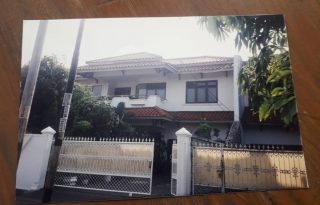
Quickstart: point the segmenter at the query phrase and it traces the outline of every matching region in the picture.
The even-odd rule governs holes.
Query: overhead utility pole
[[[42,52],[47,29],[48,21],[46,20],[41,20],[39,24],[37,35],[36,37],[32,55],[30,64],[29,64],[27,76],[25,83],[20,105],[19,114],[19,125],[18,144],[18,148],[17,165],[19,161],[22,149],[24,136],[26,131],[29,117],[32,103],[38,75],[41,59]]]
[[[57,171],[58,161],[62,143],[64,139],[66,126],[69,112],[71,104],[72,95],[76,74],[78,63],[79,53],[84,25],[84,20],[80,20],[80,23],[78,32],[74,51],[70,69],[67,85],[62,104],[62,108],[61,116],[59,124],[59,132],[55,135],[55,139],[50,155],[45,182],[43,195],[42,202],[45,203],[51,201],[52,192],[53,188],[55,175]]]

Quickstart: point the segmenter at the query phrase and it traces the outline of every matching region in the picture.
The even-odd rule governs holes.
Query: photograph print
[[[285,19],[282,15],[257,15],[253,16],[205,16],[84,19],[54,20],[24,20],[23,25],[23,38],[21,72],[21,101],[19,119],[18,167],[16,177],[16,205],[47,203],[112,200],[215,194],[233,192],[279,190],[309,188],[300,132]]]

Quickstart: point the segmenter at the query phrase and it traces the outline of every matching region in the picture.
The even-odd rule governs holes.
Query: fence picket
[[[231,144],[226,147],[219,146],[205,147],[193,144],[193,163],[192,167],[193,173],[193,192],[199,194],[205,187],[213,189],[217,187],[221,187],[221,175],[214,173],[219,173],[219,169],[223,171],[225,178],[225,188],[230,189],[253,190],[264,190],[290,188],[304,188],[308,187],[307,181],[306,170],[302,151],[287,151],[283,150],[283,146],[273,145],[269,146],[251,145],[243,145]],[[218,162],[221,157],[223,152],[224,168]]]

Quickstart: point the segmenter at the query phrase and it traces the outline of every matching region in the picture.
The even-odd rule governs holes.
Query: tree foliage
[[[217,16],[201,17],[199,20],[199,24],[203,26],[218,40],[223,40],[230,35],[235,32],[235,46],[240,50],[244,46],[247,48],[255,55],[261,50],[267,47],[277,47],[277,49],[285,49],[287,46],[287,35],[283,17],[280,15],[263,15],[259,16]]]
[[[213,127],[206,122],[200,122],[200,123],[196,132],[196,134],[200,136],[201,137],[207,138],[209,139],[211,138],[211,134],[213,134],[213,136],[218,137],[219,137],[220,130],[216,128]]]
[[[66,85],[68,74],[66,70],[63,65],[59,63],[56,57],[52,56],[46,56],[41,60],[38,77],[32,104],[31,111],[27,128],[28,132],[39,133],[43,129],[48,126],[52,127],[56,130],[58,129],[59,119],[59,114],[61,111],[61,106]],[[23,88],[29,67],[26,65],[22,67],[21,76],[21,87]]]
[[[112,127],[116,126],[117,117],[114,108],[95,97],[93,93],[88,89],[80,85],[76,85],[74,89],[73,94],[71,105],[70,113],[68,121],[68,127],[67,134],[74,136],[109,136],[112,131]]]
[[[268,16],[241,16],[213,17],[201,17],[198,22],[203,26],[218,40],[223,40],[228,36],[235,33],[235,47],[240,49],[244,46],[250,50],[253,55],[243,67],[239,74],[239,83],[242,89],[242,92],[248,95],[249,103],[251,108],[254,113],[259,113],[259,120],[262,121],[277,116],[281,118],[285,125],[297,124],[297,117],[296,104],[293,86],[288,48],[287,33],[282,15],[270,15]]]
[[[133,134],[134,130],[131,125],[122,120],[124,111],[124,103],[120,103],[116,108],[112,107],[102,99],[98,98],[87,88],[83,86],[79,85],[75,85],[68,122],[67,129],[67,135],[72,136],[90,136],[100,138],[98,137],[121,136],[128,136]]]
[[[123,120],[124,112],[124,104],[119,104],[117,108],[112,107],[102,99],[96,97],[88,88],[76,84],[74,88],[69,116],[67,124],[66,134],[74,136],[89,136],[96,137],[117,135],[115,136],[130,135],[135,130]],[[41,63],[30,115],[28,125],[28,132],[38,133],[47,126],[53,127],[53,129],[58,130],[60,115],[62,107],[62,102],[68,76],[68,73],[62,64],[59,63],[56,57],[52,56],[47,56],[42,59]],[[23,89],[28,69],[28,66],[23,66],[22,71],[21,80]]]
[[[297,123],[297,117],[296,104],[293,84],[288,52],[284,52],[284,53],[272,55],[266,71],[264,72],[255,72],[256,67],[255,64],[255,60],[259,61],[253,58],[249,61],[254,63],[250,63],[243,67],[239,74],[239,82],[242,86],[242,92],[248,95],[250,106],[253,111],[258,113],[260,122],[271,118],[274,116],[278,116],[286,125],[295,124]]]
[[[198,136],[204,136],[202,137],[209,138],[210,140],[211,136],[212,135],[210,135],[213,129],[213,127],[209,125],[209,124],[205,122],[201,122],[199,125],[198,130],[197,128],[196,134],[200,135]]]

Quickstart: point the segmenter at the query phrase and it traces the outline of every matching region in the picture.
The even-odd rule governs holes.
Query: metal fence
[[[301,151],[286,151],[277,146],[259,147],[232,145],[228,147],[221,145],[210,146],[204,145],[193,146],[193,194],[199,194],[213,192],[222,192],[232,190],[259,190],[304,188],[308,188],[307,176],[303,152]]]
[[[112,138],[107,138],[96,141],[92,138],[77,138],[69,137],[64,140],[61,150],[57,172],[55,179],[55,186],[79,188],[84,189],[109,191],[141,194],[151,194],[152,184],[153,159],[154,153],[154,143],[152,139]]]

